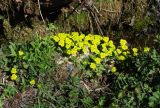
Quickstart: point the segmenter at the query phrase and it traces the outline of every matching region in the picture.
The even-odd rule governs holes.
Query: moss
[[[75,25],[78,29],[83,29],[87,27],[88,17],[87,18],[87,13],[83,11],[82,11],[79,13],[74,14],[70,17],[69,21],[71,22],[71,25]],[[77,27],[77,25],[78,25],[78,26]]]
[[[32,24],[33,28],[33,29],[29,27],[25,26],[24,25],[23,23],[16,25],[14,28],[10,26],[9,22],[7,22],[9,21],[5,19],[3,24],[4,26],[5,31],[5,35],[6,39],[11,40],[18,42],[25,41],[29,41],[36,36],[37,36],[37,35],[42,37],[46,35],[47,33],[46,25],[42,24],[44,23],[40,21],[39,22],[35,22]]]
[[[152,24],[152,19],[149,17],[144,17],[143,19],[141,18],[142,19],[137,19],[135,20],[134,29],[137,31],[139,31],[143,29],[144,28],[148,27],[148,25]]]

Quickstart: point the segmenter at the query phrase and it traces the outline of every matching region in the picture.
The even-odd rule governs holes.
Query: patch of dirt
[[[16,94],[12,99],[6,100],[4,105],[3,108],[25,108],[33,105],[35,102],[37,94],[37,89],[32,88],[28,88],[28,89],[21,93]]]

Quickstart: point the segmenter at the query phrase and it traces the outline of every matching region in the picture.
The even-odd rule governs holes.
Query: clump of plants
[[[159,106],[160,104],[159,97],[159,93],[160,85],[159,87],[160,81],[160,70],[159,66],[160,57],[158,53],[159,52],[158,49],[154,48],[153,49],[149,51],[149,49],[147,48],[143,48],[144,51],[135,56],[129,58],[124,62],[116,62],[117,70],[120,73],[112,80],[113,82],[111,85],[112,90],[115,91],[115,96],[111,99],[113,100],[111,106],[114,107],[133,107],[131,108],[138,107],[150,107],[155,108]]]
[[[10,85],[17,90],[17,94],[19,92],[24,92],[27,88],[34,87],[39,87],[43,77],[47,77],[46,76],[50,71],[54,70],[54,44],[49,38],[45,38],[41,39],[42,38],[37,38],[32,41],[33,42],[27,43],[19,44],[11,42],[7,47],[2,48],[2,50],[4,53],[2,54],[2,58],[0,58],[0,67],[2,70],[2,74],[4,74],[3,81],[1,82],[4,86],[1,91],[5,90],[5,86]],[[4,99],[7,100],[8,98]]]
[[[96,76],[94,75],[101,76],[104,71],[110,71],[114,73],[116,72],[116,67],[114,66],[114,62],[119,61],[121,62],[126,60],[128,58],[133,57],[138,55],[138,53],[143,52],[143,51],[141,51],[137,48],[130,48],[126,40],[122,39],[120,39],[119,43],[115,43],[106,36],[104,36],[89,34],[88,35],[80,34],[77,32],[73,32],[70,34],[60,33],[55,36],[51,36],[51,39],[52,37],[54,41],[56,46],[57,46],[59,51],[65,56],[73,60],[73,58],[76,58],[80,64],[82,69],[87,71],[86,74],[90,76]],[[144,52],[149,52],[150,48],[146,47],[144,49]]]
[[[14,95],[20,92],[25,92],[26,88],[37,89],[36,96],[34,99],[34,103],[29,105],[29,107],[82,107],[86,108],[87,107],[91,108],[96,107],[101,108],[106,107],[114,107],[118,108],[125,107],[155,107],[159,105],[160,76],[159,69],[160,59],[157,48],[152,48],[147,47],[139,48],[129,46],[128,42],[124,39],[120,39],[119,42],[115,42],[108,37],[104,36],[89,34],[87,35],[76,32],[73,32],[69,34],[63,33],[59,33],[56,35],[51,36],[42,38],[36,38],[32,41],[28,43],[11,43],[7,46],[2,48],[2,54],[0,51],[0,70],[3,75],[2,88],[0,98],[0,104],[2,107],[6,100],[10,98],[14,98]],[[62,67],[63,64],[65,69],[59,69],[58,71],[57,67],[63,68]],[[10,87],[13,91],[7,91]],[[74,68],[77,68],[78,71],[75,71]],[[156,44],[158,45],[158,41]],[[60,77],[62,76],[66,78]]]

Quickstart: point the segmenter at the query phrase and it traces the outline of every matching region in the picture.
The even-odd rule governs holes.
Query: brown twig
[[[105,11],[111,13],[120,13],[122,11],[115,11],[103,9],[100,10]]]
[[[92,34],[94,30],[93,29],[92,21],[89,13],[88,12],[88,17],[90,25],[89,24],[90,28],[90,31]]]
[[[41,11],[40,1],[38,0],[38,4],[40,15],[42,19],[42,20],[44,23],[45,24],[46,24]]]

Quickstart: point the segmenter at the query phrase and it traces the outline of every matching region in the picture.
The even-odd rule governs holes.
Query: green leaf
[[[156,98],[152,96],[153,97],[149,97],[149,100],[152,102],[154,102],[158,100]]]
[[[17,56],[17,54],[16,55],[15,48],[13,47],[16,46],[12,42],[11,45],[9,45],[10,51],[11,51],[11,54],[10,54],[11,56]],[[14,46],[13,46],[14,45]]]
[[[158,92],[154,92],[153,95],[155,98],[160,99],[160,94]]]
[[[154,107],[154,102],[149,102],[149,107]]]
[[[23,66],[26,70],[29,66],[29,65],[25,63],[23,63]]]

